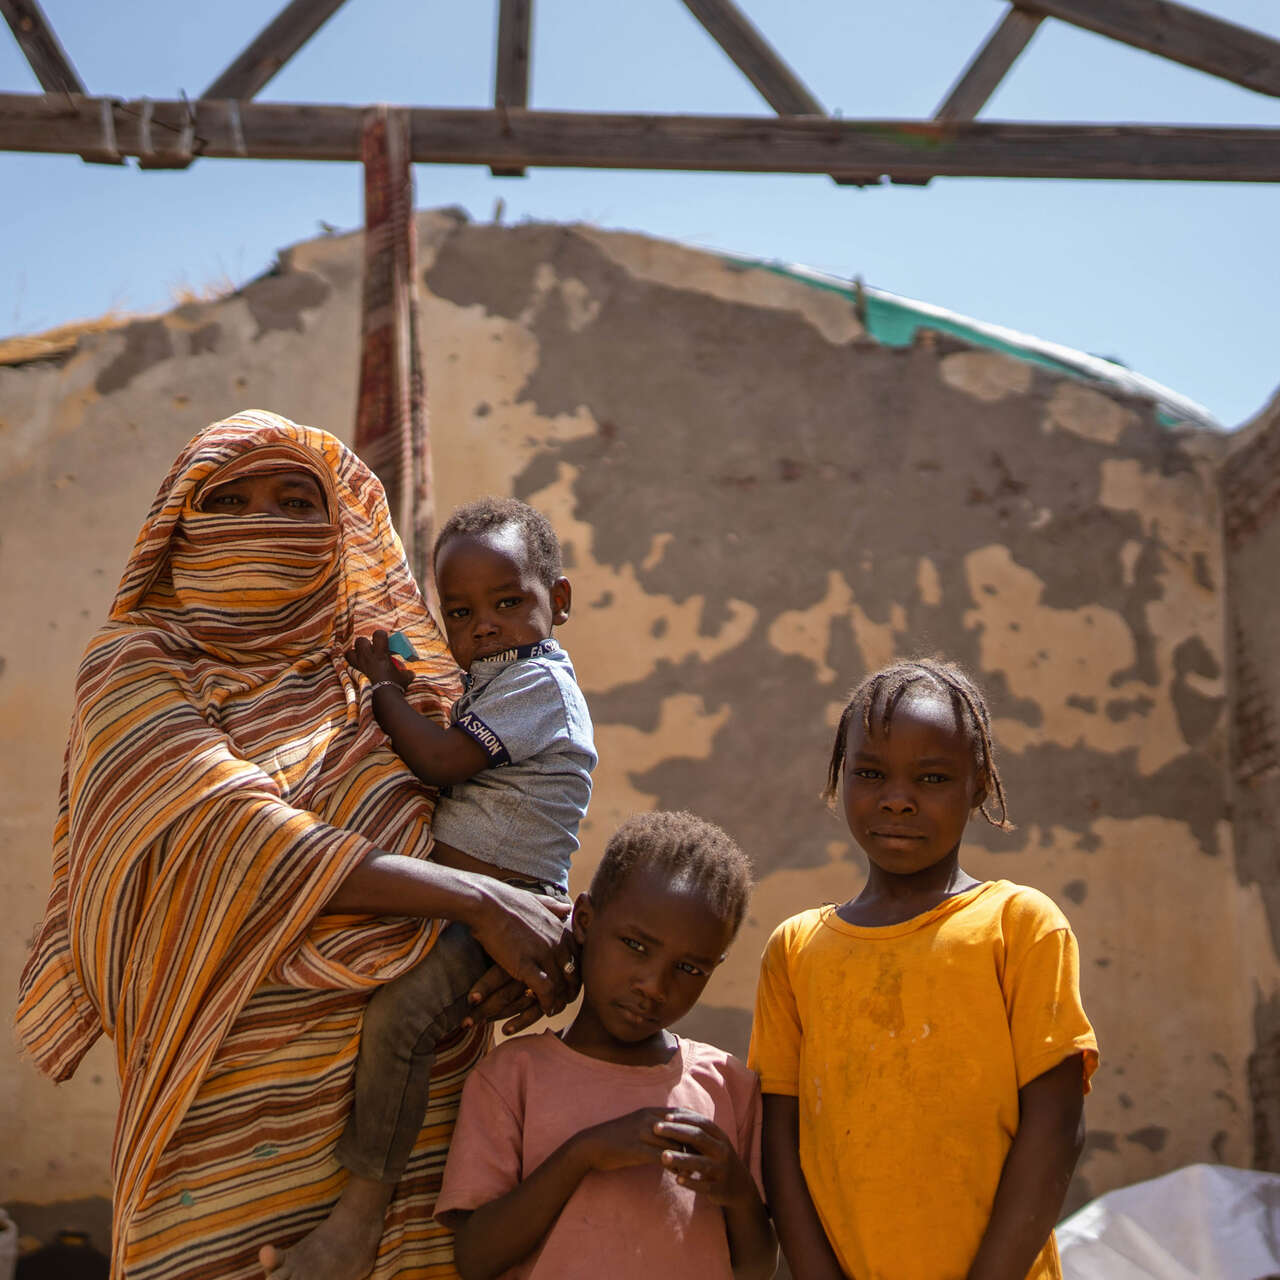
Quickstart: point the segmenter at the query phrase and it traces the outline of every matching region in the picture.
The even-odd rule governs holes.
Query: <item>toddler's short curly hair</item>
[[[436,538],[433,550],[433,564],[437,561],[442,547],[451,538],[458,536],[479,535],[511,526],[518,530],[531,566],[541,581],[549,588],[562,574],[562,555],[559,540],[545,515],[516,498],[487,496],[460,506],[449,516]]]

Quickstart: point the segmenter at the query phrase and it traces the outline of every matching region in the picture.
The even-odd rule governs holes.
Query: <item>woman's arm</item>
[[[593,1170],[617,1169],[648,1163],[658,1164],[671,1144],[657,1136],[656,1129],[672,1112],[661,1107],[642,1109],[582,1131],[567,1140],[538,1167],[504,1195],[468,1213],[458,1210],[445,1212],[441,1219],[455,1234],[455,1264],[463,1280],[491,1280],[517,1264],[537,1248],[584,1177]]]
[[[346,877],[324,907],[325,913],[360,913],[446,919],[466,923],[475,938],[497,964],[532,991],[544,1013],[551,1014],[563,1007],[576,991],[564,969],[577,949],[567,927],[570,905],[535,895],[492,878],[374,849]]]
[[[988,1225],[968,1274],[968,1280],[1023,1280],[1046,1242],[1060,1212],[1070,1179],[1083,1145],[1083,1054],[1077,1053],[1026,1084],[1019,1092],[1020,1113],[1019,1126],[1005,1161]]]
[[[767,1202],[775,1222],[783,1253],[794,1275],[805,1280],[843,1280],[844,1274],[831,1247],[809,1192],[801,1167],[799,1153],[799,1098],[766,1092],[763,1097],[762,1163]]]

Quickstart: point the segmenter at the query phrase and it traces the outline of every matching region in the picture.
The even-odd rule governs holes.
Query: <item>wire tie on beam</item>
[[[179,135],[176,160],[181,161],[184,166],[190,164],[193,158],[192,151],[196,119],[194,109],[184,90],[178,90],[185,108],[183,125]]]
[[[228,98],[227,103],[233,148],[236,155],[240,157],[247,157],[247,151],[238,100]]]
[[[100,102],[100,118],[102,138],[101,147],[101,153],[105,162],[112,163],[123,163],[123,159],[120,154],[116,135],[114,119],[114,104],[104,97]]]
[[[151,123],[154,107],[153,102],[148,98],[142,98],[142,108],[139,123],[139,161],[144,164],[153,157],[153,147],[151,129]]]
[[[98,145],[89,147],[80,153],[80,157],[84,162],[93,164],[124,165],[125,161],[119,149],[114,119],[114,109],[119,104],[117,100],[104,97],[98,100],[100,139]]]

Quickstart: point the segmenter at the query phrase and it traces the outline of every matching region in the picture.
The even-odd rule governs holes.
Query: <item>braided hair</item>
[[[848,731],[854,716],[859,715],[864,732],[871,734],[873,727],[887,734],[894,711],[909,689],[923,685],[948,699],[959,723],[970,740],[981,785],[979,810],[989,823],[1002,830],[1011,830],[1004,787],[994,757],[989,711],[982,692],[963,669],[954,663],[937,658],[921,658],[897,662],[867,677],[852,692],[839,720],[823,795],[829,804],[835,804],[846,756]],[[999,818],[987,808],[993,800],[999,807]]]
[[[659,811],[636,814],[625,820],[611,837],[588,890],[597,910],[618,896],[632,872],[648,868],[660,873],[670,885],[687,885],[697,890],[712,910],[737,933],[746,911],[752,886],[751,863],[733,839],[719,827],[684,811]]]

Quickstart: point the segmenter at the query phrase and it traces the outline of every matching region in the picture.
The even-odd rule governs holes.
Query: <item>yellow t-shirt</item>
[[[1098,1062],[1096,1039],[1080,1003],[1077,944],[1065,917],[1050,899],[1033,889],[997,880],[981,884],[908,921],[885,927],[850,926],[829,906],[803,912],[778,925],[764,951],[749,1057],[765,1092],[800,1098],[800,1162],[817,1211],[844,1271],[857,1280],[963,1280],[985,1230],[1001,1171],[1019,1121],[1018,1089],[1074,1053],[1084,1051],[1083,1090]],[[1058,1280],[1061,1272],[1052,1234],[1027,1280]]]

